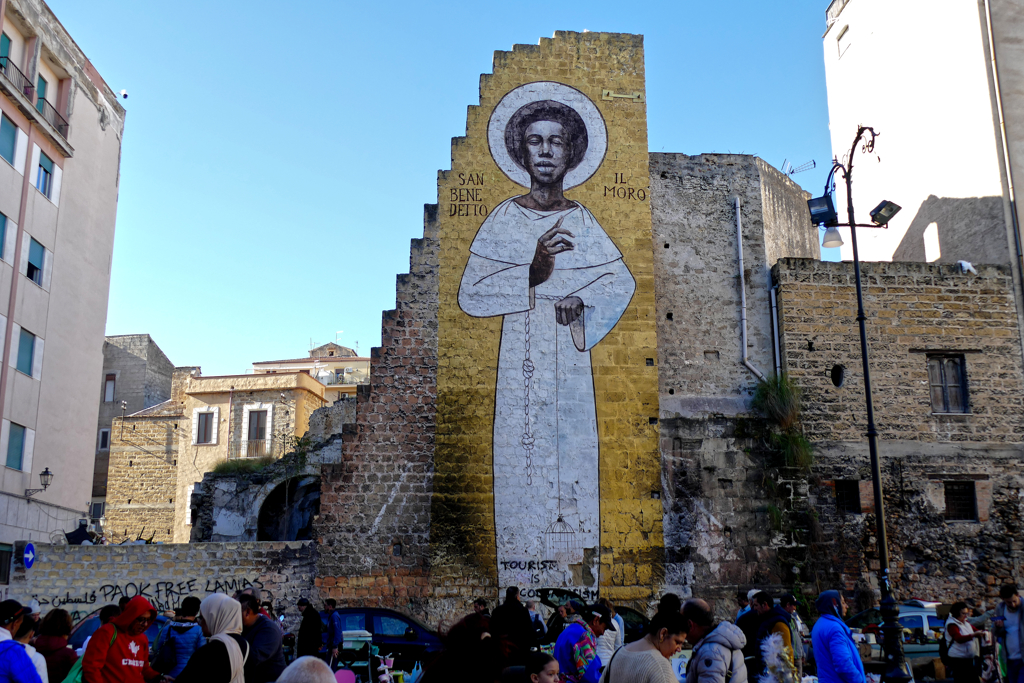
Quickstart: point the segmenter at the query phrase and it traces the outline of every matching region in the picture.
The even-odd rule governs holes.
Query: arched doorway
[[[314,517],[319,514],[320,504],[320,478],[316,476],[303,476],[290,479],[280,484],[268,494],[259,511],[257,533],[257,541],[278,541],[311,540]]]

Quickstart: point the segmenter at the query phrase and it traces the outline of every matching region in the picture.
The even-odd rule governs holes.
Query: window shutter
[[[24,175],[25,169],[25,164],[28,146],[28,135],[18,127],[16,145],[14,166],[19,174]]]
[[[273,402],[268,404],[264,404],[267,412],[266,425],[266,430],[264,435],[267,445],[267,453],[270,454],[270,445],[272,441],[273,427],[273,418],[274,406]]]
[[[198,444],[199,413],[201,412],[199,408],[193,408],[192,419],[191,442],[194,445]]]
[[[53,259],[51,251],[45,248],[42,249],[43,254],[42,258],[43,262],[41,284],[41,286],[44,290],[49,291],[51,281],[52,269],[52,263]]]
[[[61,187],[62,175],[62,169],[54,164],[52,164],[52,171],[53,175],[52,180],[52,187],[50,199],[55,205],[59,204],[59,199]]]
[[[0,156],[9,162],[13,165],[16,158],[17,135],[18,127],[6,116],[0,115]]]
[[[33,455],[35,430],[27,428],[25,428],[25,433],[23,449],[23,458],[22,471],[28,472],[32,472],[32,463]]]
[[[27,269],[29,256],[31,236],[26,231],[21,235],[23,235],[21,252],[20,256],[19,271],[22,275],[27,275]]]
[[[211,444],[217,444],[218,442],[219,411],[219,407],[214,407],[212,415],[211,440]]]
[[[44,340],[37,336],[35,340],[32,370],[32,377],[41,381],[44,343]]]
[[[14,262],[15,257],[18,228],[17,224],[8,218],[4,236],[3,255],[3,260],[12,266],[16,265]]]
[[[10,56],[10,51],[11,41],[9,37],[6,33],[2,33],[4,34],[0,34],[0,58],[6,58]]]
[[[9,362],[9,366],[16,368],[17,366],[18,350],[19,344],[15,342],[20,341],[21,326],[14,322],[12,329],[12,341]]]
[[[41,151],[38,145],[34,144],[33,143],[32,148],[31,162],[29,166],[30,179],[33,185],[35,185],[39,164]]]

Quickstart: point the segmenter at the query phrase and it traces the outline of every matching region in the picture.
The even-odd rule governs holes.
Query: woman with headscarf
[[[249,645],[241,635],[243,626],[241,606],[239,602],[224,594],[216,593],[207,597],[202,601],[198,620],[208,640],[207,644],[195,651],[182,671],[175,679],[175,683],[244,683],[244,663],[249,653]]]
[[[159,678],[161,674],[150,667],[148,662],[149,642],[145,632],[157,617],[156,609],[142,596],[136,596],[126,603],[122,613],[100,628],[93,634],[85,653],[82,666],[82,683],[141,683]]]

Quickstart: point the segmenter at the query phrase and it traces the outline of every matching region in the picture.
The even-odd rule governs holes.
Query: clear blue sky
[[[450,165],[450,137],[465,134],[466,105],[478,103],[479,74],[490,72],[493,51],[551,36],[556,29],[624,32],[645,34],[650,149],[654,151],[755,153],[774,166],[816,160],[819,168],[793,177],[807,189],[820,194],[831,156],[822,52],[826,0],[703,2],[683,0],[650,3],[519,1],[504,10],[484,2],[398,3],[225,1],[49,0],[50,6],[114,91],[129,91],[107,334],[149,333],[176,365],[201,365],[205,374],[244,373],[253,361],[305,356],[311,342],[340,341],[365,355],[380,342],[380,312],[394,307],[396,274],[408,271],[409,239],[422,236],[422,205],[436,201],[436,171]]]

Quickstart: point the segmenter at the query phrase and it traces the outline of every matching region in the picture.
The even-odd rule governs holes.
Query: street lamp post
[[[850,227],[858,308],[857,319],[859,327],[867,420],[867,433],[870,457],[876,522],[876,534],[879,562],[878,572],[881,596],[880,610],[883,617],[882,631],[883,635],[882,647],[886,664],[882,679],[883,683],[904,683],[913,679],[902,648],[902,628],[898,621],[899,610],[892,593],[882,485],[877,445],[878,432],[875,425],[868,355],[868,348],[856,227],[884,227],[888,221],[901,207],[885,200],[871,212],[872,224],[857,225],[855,218],[852,191],[852,172],[857,145],[863,141],[863,151],[872,152],[877,134],[872,127],[859,126],[845,165],[836,160],[826,182],[824,197],[808,201],[812,219],[817,224],[824,223],[830,230],[826,235],[825,246],[840,246],[842,242],[835,227],[842,225]],[[834,177],[837,171],[841,172],[845,180],[847,192],[848,224],[840,224],[829,196],[834,188]],[[832,243],[828,235],[834,235]]]

